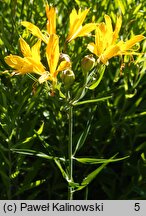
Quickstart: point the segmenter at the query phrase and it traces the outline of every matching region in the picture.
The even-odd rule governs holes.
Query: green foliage
[[[70,184],[76,192],[74,196],[75,199],[146,199],[146,187],[145,183],[146,175],[146,122],[146,76],[145,72],[146,66],[144,55],[133,57],[124,57],[124,61],[116,58],[112,59],[107,67],[100,70],[96,73],[96,82],[94,82],[95,69],[92,70],[91,75],[94,81],[89,84],[88,91],[82,83],[89,81],[84,79],[81,68],[81,61],[84,55],[90,54],[86,48],[90,38],[78,38],[72,42],[66,51],[70,55],[76,79],[76,81],[72,88],[73,94],[74,123],[73,132],[73,149],[74,179]],[[11,54],[21,55],[18,40],[21,34],[30,44],[34,44],[35,38],[31,36],[19,23],[23,20],[27,20],[35,24],[41,29],[45,29],[46,25],[45,6],[46,1],[40,0],[26,1],[28,0],[5,0],[0,2],[0,192],[0,199],[67,199],[67,186],[66,182],[69,176],[67,154],[68,156],[68,115],[67,104],[57,91],[53,98],[49,93],[46,85],[37,85],[29,76],[11,76],[9,72],[10,69],[3,59],[7,55]],[[145,12],[146,6],[144,0],[129,0],[117,1],[103,0],[93,1],[77,0],[61,0],[53,1],[47,2],[56,6],[58,11],[57,26],[57,32],[60,37],[60,51],[64,49],[64,40],[67,35],[69,22],[66,20],[73,8],[91,8],[86,21],[93,21],[100,22],[104,20],[104,15],[107,14],[111,16],[115,24],[117,14],[123,14],[123,20],[122,27],[120,34],[124,40],[128,40],[132,36],[138,34],[145,34],[146,29],[145,22]],[[146,49],[146,43],[144,40],[140,45],[140,52],[144,53]],[[45,57],[41,56],[44,63]],[[88,187],[88,194],[85,188]]]

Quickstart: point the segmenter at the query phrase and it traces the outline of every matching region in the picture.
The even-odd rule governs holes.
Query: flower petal
[[[35,73],[40,75],[45,72],[45,68],[41,62],[39,61],[35,61],[37,60],[31,57],[26,57],[26,59],[28,63],[28,64],[32,65],[32,71],[31,72]]]
[[[83,23],[86,17],[88,12],[89,12],[89,9],[87,9],[82,12],[81,11],[81,10],[78,11],[78,15],[75,9],[73,9],[70,15],[70,22],[69,33],[67,37],[66,41],[69,42],[77,37],[78,32],[80,31],[82,27],[82,23]]]
[[[106,33],[106,28],[105,23],[101,23],[97,28],[96,30],[95,39],[96,48],[97,52],[96,50],[97,54],[96,55],[98,56],[102,54],[106,48],[106,42],[104,37]]]
[[[48,42],[48,37],[42,33],[40,29],[35,25],[30,22],[24,21],[22,21],[21,24],[25,27],[35,36],[36,36],[42,40],[46,43]]]
[[[87,35],[92,31],[96,29],[97,25],[93,23],[89,23],[85,25],[84,25],[80,31],[79,30],[78,36],[81,37]]]
[[[47,71],[45,72],[40,76],[38,80],[40,84],[50,79],[50,75]]]
[[[48,34],[56,34],[56,12],[54,7],[50,7],[50,9],[48,3],[46,6],[46,14],[48,19],[47,22],[47,28]]]
[[[36,61],[37,63],[37,61],[40,62],[40,50],[41,44],[41,40],[38,40],[31,49],[32,59],[33,57]]]
[[[62,61],[59,65],[56,72],[58,73],[59,72],[70,68],[71,67],[71,63],[67,61]]]
[[[105,15],[104,17],[105,19],[105,23],[108,31],[111,35],[113,32],[113,31],[111,19],[108,15]]]
[[[124,45],[121,47],[121,51],[125,51],[130,49],[132,47],[138,42],[139,42],[145,38],[143,35],[136,35],[129,40],[122,44]]]
[[[99,58],[102,63],[106,64],[109,59],[117,55],[118,55],[119,51],[120,51],[120,47],[117,45],[113,45],[109,47],[105,50],[105,52],[99,57],[101,58]]]
[[[97,49],[97,48],[96,44],[92,43],[89,43],[87,47],[90,51],[91,52],[95,54],[97,56],[98,56]]]
[[[106,46],[110,46],[112,44],[113,38],[113,31],[111,19],[108,15],[106,15],[104,16],[105,20],[106,28],[106,32],[104,38]]]
[[[31,72],[32,72],[32,68],[33,68],[31,64],[30,65],[28,61],[27,63],[27,60],[21,57],[14,55],[10,55],[5,57],[5,62],[11,67],[17,70],[14,72],[20,74],[25,74]]]
[[[117,17],[117,20],[114,32],[113,33],[113,38],[112,43],[113,45],[116,41],[118,37],[118,35],[120,31],[122,23],[122,16],[118,16],[120,17]]]
[[[46,54],[49,67],[50,71],[50,74],[54,75],[53,74],[55,73],[59,59],[59,39],[57,35],[56,34],[52,34],[51,36],[50,34],[49,40],[47,45]]]
[[[21,39],[19,39],[21,51],[24,57],[27,56],[31,56],[31,52],[30,47],[25,40],[21,37],[19,38]]]
[[[111,19],[108,15],[105,15],[105,23],[101,23],[97,26],[96,30],[95,39],[95,44],[93,43],[89,43],[87,48],[93,53],[97,56],[99,57],[99,61],[100,61],[104,64],[106,64],[108,60],[109,59],[115,56],[120,55],[128,55],[137,54],[134,49],[130,49],[138,42],[139,42],[145,38],[143,35],[137,35],[132,38],[126,42],[120,41],[116,44],[115,43],[118,37],[119,32],[121,27],[122,22],[122,18],[120,15],[117,19],[117,20],[114,32],[113,31]]]
[[[23,63],[24,63],[24,59],[22,57],[15,55],[10,54],[10,55],[5,57],[5,59],[4,59],[7,64],[11,67],[16,69],[20,69],[21,68]]]

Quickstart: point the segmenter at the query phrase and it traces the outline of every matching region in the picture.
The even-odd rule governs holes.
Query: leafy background
[[[34,81],[27,76],[16,76],[12,77],[5,71],[10,69],[4,61],[4,57],[10,53],[20,55],[18,40],[21,34],[32,45],[35,39],[29,35],[19,23],[23,20],[27,20],[35,24],[42,29],[45,29],[46,22],[45,7],[45,1],[41,0],[0,0],[0,192],[0,199],[67,199],[67,185],[60,172],[54,162],[41,157],[18,154],[11,149],[29,149],[62,157],[67,154],[68,130],[68,122],[66,112],[64,108],[63,100],[58,99],[58,94],[51,98],[43,85],[34,85]],[[93,91],[88,92],[86,99],[106,96],[111,94],[112,98],[106,101],[95,104],[88,104],[75,107],[73,139],[74,149],[81,134],[85,135],[89,128],[88,136],[82,146],[78,149],[77,157],[109,158],[117,153],[119,157],[129,156],[129,158],[115,163],[111,163],[105,167],[86,189],[75,193],[75,199],[146,199],[146,105],[146,75],[145,73],[146,65],[144,57],[140,56],[135,58],[136,62],[126,56],[124,60],[125,64],[121,71],[122,60],[117,58],[112,59],[99,86]],[[72,8],[76,9],[90,7],[90,11],[86,21],[93,21],[100,22],[104,20],[104,14],[110,15],[115,24],[117,14],[122,14],[123,18],[122,28],[120,32],[121,37],[125,40],[136,34],[145,34],[146,26],[144,21],[146,17],[146,4],[144,0],[95,0],[89,1],[69,0],[55,0],[47,3],[56,6],[58,12],[57,25],[57,32],[60,37],[60,50],[62,50],[68,27],[68,18]],[[78,38],[69,45],[67,52],[71,57],[76,78],[78,84],[82,79],[80,64],[82,57],[90,52],[86,49],[89,39]],[[82,164],[74,161],[74,177],[76,182],[81,182],[86,175],[97,167],[97,165]],[[142,41],[140,48],[140,52],[145,52],[146,46],[146,42]],[[43,53],[42,55],[43,62],[45,60]]]

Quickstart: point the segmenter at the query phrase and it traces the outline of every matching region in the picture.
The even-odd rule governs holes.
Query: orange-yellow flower
[[[71,67],[71,63],[68,61],[60,61],[62,62],[58,65],[60,53],[59,52],[59,37],[55,34],[51,34],[48,41],[46,52],[47,60],[49,68],[49,72],[46,71],[39,79],[40,84],[46,80],[51,80],[53,83],[54,86],[57,82],[57,76],[59,72],[69,68]]]
[[[46,6],[46,10],[47,20],[48,18],[47,23],[47,30],[48,34],[56,34],[56,11],[54,7],[49,7],[48,3]]]
[[[48,42],[48,37],[49,39],[48,35],[43,34],[39,28],[35,25],[30,22],[26,21],[22,21],[21,24],[28,29],[31,33],[32,34],[42,40],[46,43]]]
[[[137,42],[139,42],[145,38],[143,35],[136,35],[134,36],[130,39],[125,42],[124,41],[120,41],[118,44],[119,47],[120,45],[120,50],[119,55],[135,55],[140,54],[135,51],[137,50],[131,49]]]
[[[118,37],[122,22],[122,20],[121,16],[117,18],[116,26],[115,27],[114,32],[113,29],[111,19],[108,15],[105,15],[105,24],[104,22],[99,24],[96,29],[95,38],[95,43],[89,43],[87,48],[98,57],[98,60],[102,62],[104,64],[106,64],[110,58],[111,58],[118,55],[126,55],[135,54],[131,48],[138,42],[139,42],[144,39],[144,36],[140,35],[137,35],[132,38],[126,42],[120,41],[117,44],[116,42]]]
[[[25,59],[19,56],[10,54],[10,55],[5,57],[5,62],[11,67],[15,69],[14,73],[19,74],[25,74],[29,72],[32,72],[33,71],[33,67],[32,64],[31,64],[26,60],[28,59]]]
[[[48,40],[48,42],[46,50],[46,55],[49,68],[49,72],[47,71],[41,62],[40,55],[40,51],[41,41],[39,40],[31,49],[24,39],[20,38],[20,45],[21,51],[24,57],[22,57],[15,55],[10,55],[5,57],[5,60],[7,64],[11,67],[15,69],[14,73],[24,75],[22,74],[31,73],[35,73],[41,76],[37,80],[41,83],[45,82],[46,80],[50,80],[53,84],[54,87],[57,83],[57,76],[59,72],[69,68],[71,67],[71,63],[70,62],[65,60],[63,61],[58,65],[60,53],[59,52],[59,39],[57,35],[55,34],[51,34]]]
[[[56,11],[54,7],[49,7],[48,3],[46,6],[47,25],[47,30],[46,34],[43,34],[39,28],[35,25],[30,22],[26,21],[22,21],[21,24],[28,29],[31,33],[32,34],[42,40],[47,44],[49,39],[49,35],[51,34],[55,34],[56,32]]]
[[[89,9],[87,9],[82,12],[81,11],[80,9],[77,14],[77,11],[74,9],[73,9],[70,15],[70,16],[69,33],[66,39],[67,42],[69,42],[74,39],[78,37],[85,36],[87,35],[96,28],[96,24],[92,23],[85,24],[83,27],[82,24],[84,21],[89,11]]]
[[[40,75],[45,72],[45,68],[41,62],[40,57],[40,50],[41,42],[39,39],[30,49],[30,47],[23,38],[21,38],[19,39],[21,51],[24,57],[22,57],[15,55],[10,54],[10,55],[5,57],[5,62],[11,67],[15,69],[15,71],[14,72],[18,74],[35,73]]]

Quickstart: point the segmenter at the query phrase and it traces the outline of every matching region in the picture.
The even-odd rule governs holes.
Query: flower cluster
[[[38,41],[31,47],[29,45],[21,36],[19,40],[20,47],[23,57],[11,54],[5,57],[6,63],[11,67],[15,69],[13,73],[22,75],[28,73],[34,73],[40,76],[39,77],[38,80],[40,84],[49,80],[52,85],[53,90],[57,84],[57,74],[61,71],[71,70],[71,62],[69,58],[60,58],[61,54],[59,50],[59,37],[56,33],[56,12],[55,8],[48,5],[46,5],[46,13],[47,19],[46,28],[46,32],[44,33],[35,25],[27,21],[26,20],[20,23],[29,30],[31,34],[37,37]],[[113,30],[111,18],[107,15],[105,15],[105,22],[99,23],[89,23],[82,25],[90,9],[86,9],[83,11],[79,10],[78,13],[74,8],[70,14],[69,31],[65,43],[69,43],[70,42],[78,37],[86,36],[95,29],[95,43],[92,42],[88,44],[87,49],[88,47],[89,51],[97,56],[97,61],[103,64],[107,64],[108,60],[113,57],[119,55],[130,55],[136,54],[132,47],[138,42],[144,39],[144,35],[137,35],[125,42],[121,40],[117,42],[118,37],[122,22],[121,16],[117,18],[115,29]],[[41,44],[42,42],[46,44],[46,50],[45,48],[47,62],[48,66],[44,66],[41,61],[40,52]],[[87,60],[86,63],[87,66]]]
[[[137,35],[125,42],[121,40],[118,43],[117,40],[122,22],[122,18],[120,15],[117,19],[116,25],[114,31],[113,30],[111,19],[108,15],[105,15],[105,23],[103,22],[98,25],[96,29],[95,36],[95,43],[89,43],[88,45],[88,49],[98,57],[98,61],[100,61],[104,64],[106,64],[110,58],[111,58],[118,55],[128,55],[137,54],[131,48],[138,42],[139,42],[144,39],[144,36],[142,35]]]

